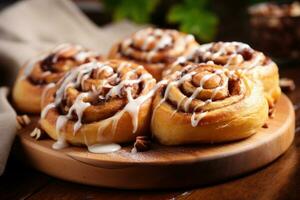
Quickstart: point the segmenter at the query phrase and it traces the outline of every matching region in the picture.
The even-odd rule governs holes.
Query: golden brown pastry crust
[[[268,117],[268,105],[266,100],[263,95],[262,87],[237,71],[230,71],[220,66],[205,64],[188,64],[180,70],[166,77],[168,84],[160,88],[156,93],[153,104],[154,109],[152,117],[151,130],[155,137],[161,143],[165,145],[177,145],[193,143],[200,143],[223,142],[236,140],[248,137],[264,124]]]
[[[114,45],[111,50],[108,57],[112,59],[116,58],[135,62],[144,66],[146,70],[150,72],[157,80],[161,80],[162,72],[166,66],[173,62],[180,56],[187,54],[199,45],[195,40],[193,36],[173,30],[167,29],[150,28],[146,28],[135,33],[130,37],[123,40]]]
[[[264,88],[265,96],[267,98],[270,108],[273,108],[276,102],[280,96],[281,92],[279,84],[279,75],[277,66],[270,58],[266,56],[261,52],[254,50],[246,44],[238,42],[216,42],[202,45],[188,56],[182,57],[175,62],[166,69],[162,74],[167,75],[173,72],[181,69],[185,62],[201,63],[212,62],[218,65],[220,65],[231,70],[240,70],[253,79],[256,79],[261,81]]]
[[[47,85],[51,83],[56,83],[65,73],[71,69],[76,67],[81,64],[94,60],[98,60],[102,58],[94,52],[87,50],[82,47],[77,45],[67,44],[63,44],[58,46],[53,50],[42,55],[28,62],[25,66],[21,68],[18,74],[17,79],[14,85],[12,94],[14,103],[17,110],[28,113],[39,113],[41,109],[41,105],[40,104],[43,92]]]
[[[48,134],[52,139],[57,140],[62,138],[69,143],[83,145],[90,145],[98,143],[122,143],[134,141],[136,136],[148,134],[150,120],[152,97],[154,93],[152,90],[155,85],[156,81],[142,66],[128,62],[116,60],[112,60],[104,62],[93,62],[85,64],[75,69],[67,75],[54,87],[48,90],[42,103],[43,110],[40,122],[41,126]],[[68,119],[64,123],[60,118]]]

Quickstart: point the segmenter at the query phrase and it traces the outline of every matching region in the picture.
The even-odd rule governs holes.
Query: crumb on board
[[[292,79],[286,78],[281,78],[279,82],[280,86],[282,90],[282,91],[286,92],[290,92],[294,90],[295,90],[296,87],[294,81]]]
[[[25,127],[31,123],[31,120],[28,115],[19,115],[16,117],[17,123],[17,129],[20,129]]]
[[[30,133],[31,134],[29,135],[37,140],[41,137],[42,133],[42,132],[40,128],[36,128]]]

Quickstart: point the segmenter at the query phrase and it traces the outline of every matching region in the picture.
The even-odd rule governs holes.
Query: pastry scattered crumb
[[[269,114],[268,112],[269,118],[273,119],[275,116],[275,112],[274,107],[270,107],[272,108],[269,108]]]
[[[290,92],[294,90],[295,90],[296,87],[294,81],[292,79],[286,78],[281,78],[279,83],[281,88],[284,92]]]
[[[36,139],[36,140],[40,139],[40,138],[42,134],[42,132],[40,128],[35,128],[30,134],[30,136]]]
[[[269,127],[267,123],[266,123],[262,126],[264,128],[268,128]]]
[[[17,128],[19,129],[23,128],[31,123],[31,119],[27,116],[29,115],[20,115],[22,116],[18,116],[16,117],[17,123]]]
[[[151,139],[150,141],[149,137],[145,136],[137,136],[134,145],[133,149],[131,151],[132,153],[141,152],[148,151],[151,147]]]

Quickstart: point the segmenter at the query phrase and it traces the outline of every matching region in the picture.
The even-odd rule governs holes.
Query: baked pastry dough
[[[192,143],[202,143],[223,142],[236,140],[248,137],[253,134],[258,128],[262,127],[268,117],[268,105],[263,93],[260,83],[256,83],[238,71],[231,71],[221,66],[210,64],[198,64],[193,63],[184,65],[181,70],[174,73],[164,78],[168,83],[160,87],[156,93],[153,104],[154,108],[152,118],[151,127],[153,135],[157,138],[160,143],[166,145],[178,145]]]
[[[150,28],[146,28],[135,33],[131,36],[119,42],[113,46],[109,54],[108,58],[114,58],[133,61],[144,66],[157,80],[161,80],[162,72],[166,66],[175,61],[179,56],[183,56],[191,51],[199,45],[195,40],[193,35],[182,33],[175,30],[166,29]]]
[[[277,66],[270,58],[266,56],[261,52],[253,50],[249,45],[243,43],[237,42],[217,42],[215,43],[203,44],[189,55],[181,57],[168,68],[164,73],[166,75],[178,70],[182,68],[186,62],[201,63],[208,62],[223,66],[224,67],[231,70],[240,70],[248,76],[254,79],[261,81],[264,88],[265,95],[268,101],[269,105],[271,109],[273,108],[275,103],[280,96],[281,92],[279,84],[279,75]]]
[[[137,135],[144,135],[148,133],[150,119],[152,99],[156,82],[154,78],[145,70],[143,66],[128,62],[115,60],[103,62],[91,62],[80,66],[71,71],[58,83],[53,87],[47,90],[42,101],[42,109],[40,124],[42,128],[46,131],[51,138],[58,140],[58,144],[64,144],[65,142],[77,145],[85,145],[87,146],[99,143],[122,143],[134,141]]]
[[[99,60],[101,57],[96,53],[88,50],[78,45],[68,44],[63,44],[58,46],[51,51],[43,54],[31,60],[22,68],[20,70],[15,83],[12,94],[14,103],[16,108],[20,111],[30,113],[39,113],[41,109],[41,105],[40,104],[43,92],[47,85],[52,83],[56,83],[66,72],[75,67],[81,64],[94,60]]]

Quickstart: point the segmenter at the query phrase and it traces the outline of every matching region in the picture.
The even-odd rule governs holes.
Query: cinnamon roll
[[[86,49],[78,45],[68,44],[63,44],[58,46],[49,52],[47,52],[33,59],[26,63],[24,67],[20,69],[17,79],[14,86],[12,95],[15,106],[19,111],[31,113],[39,113],[41,109],[41,105],[40,105],[42,94],[44,90],[49,84],[56,83],[66,72],[75,67],[81,64],[95,60],[101,59],[101,57],[96,53]]]
[[[108,58],[115,58],[133,61],[144,66],[157,80],[161,80],[162,72],[166,66],[175,61],[178,57],[183,56],[191,51],[199,45],[195,40],[193,35],[182,33],[175,30],[165,29],[151,28],[147,28],[134,33],[131,37],[127,38],[113,46],[109,54]]]
[[[199,63],[212,62],[215,64],[220,65],[230,70],[240,70],[248,76],[254,79],[260,80],[263,86],[265,95],[268,101],[270,108],[273,108],[275,103],[280,96],[281,92],[279,85],[279,75],[277,66],[270,58],[266,56],[261,52],[257,51],[253,49],[248,45],[243,43],[237,42],[216,42],[202,45],[190,54],[184,57],[179,58],[163,73],[166,75],[171,73],[180,69],[185,65],[183,64],[188,62]]]
[[[179,71],[177,71],[165,78],[168,83],[160,87],[155,95],[153,104],[154,108],[151,125],[152,132],[159,142],[165,145],[176,145],[194,143],[200,143],[223,142],[236,140],[248,137],[256,132],[257,129],[263,126],[268,117],[268,104],[263,94],[262,87],[238,71],[231,71],[224,67],[212,64],[187,64]]]
[[[45,92],[45,97],[42,101],[42,108],[40,124],[50,137],[57,141],[55,148],[60,148],[56,145],[62,146],[67,143],[78,145],[91,145],[99,143],[121,143],[135,141],[136,136],[146,134],[149,128],[151,103],[156,83],[155,79],[145,70],[143,66],[128,62],[116,60],[112,60],[104,62],[91,62],[74,69],[66,74],[56,85]]]

